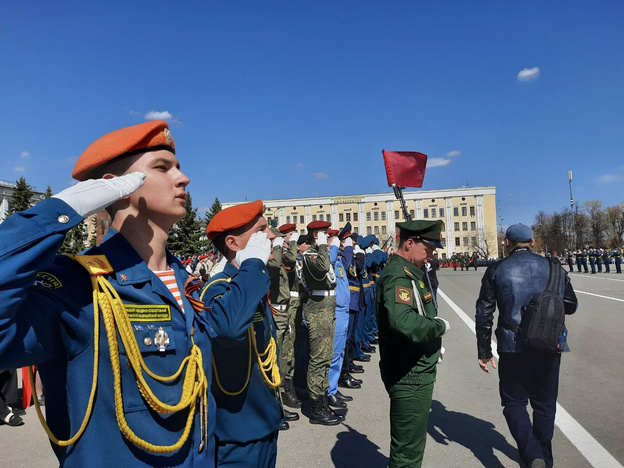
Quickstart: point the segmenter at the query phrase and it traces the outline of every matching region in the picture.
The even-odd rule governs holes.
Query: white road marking
[[[615,297],[606,296],[588,292],[583,291],[575,290],[576,293],[579,293],[597,297],[612,300],[622,302],[624,302],[624,299],[614,298]]]
[[[595,439],[557,402],[557,409],[555,423],[565,435],[587,460],[593,467],[608,468],[624,468],[599,442]],[[468,327],[476,334],[474,321],[439,288],[437,293],[451,308]],[[492,352],[496,359],[500,359],[496,350],[497,344],[492,340]]]
[[[574,276],[571,276],[571,278],[575,278],[577,274],[579,277],[584,277],[592,279],[606,280],[620,282],[624,282],[624,279],[615,278],[611,278],[600,275],[601,276],[595,275],[582,273],[574,272]]]

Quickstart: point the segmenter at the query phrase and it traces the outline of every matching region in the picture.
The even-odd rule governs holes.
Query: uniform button
[[[59,223],[65,224],[69,222],[69,216],[65,215],[60,215],[57,219]]]
[[[194,337],[194,327],[192,327],[190,333],[191,338],[193,335]]]
[[[148,336],[144,338],[144,344],[147,346],[151,346],[152,342],[152,338]]]
[[[263,269],[262,272],[264,274],[266,274],[266,270]]]

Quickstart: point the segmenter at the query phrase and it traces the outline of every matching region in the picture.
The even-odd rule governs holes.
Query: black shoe
[[[358,365],[353,364],[349,366],[349,372],[352,373],[363,373],[365,372],[363,367]]]
[[[25,410],[21,408],[13,407],[9,406],[9,408],[13,414],[20,416],[22,416],[26,414],[26,410]]]
[[[360,384],[364,383],[363,382],[363,380],[355,378],[349,374],[347,373],[342,377],[348,379],[355,383]]]
[[[361,384],[357,383],[353,381],[353,378],[350,379],[346,378],[340,378],[338,382],[338,387],[344,388],[357,389],[361,388]]]
[[[338,390],[335,394],[336,397],[341,400],[345,402],[348,402],[353,401],[353,397],[345,395],[344,395],[339,391]]]
[[[354,361],[367,362],[368,362],[371,360],[371,356],[368,354],[364,354],[361,356],[357,356],[353,358]]]
[[[285,409],[284,410],[284,417],[285,421],[295,421],[299,420],[299,414],[295,412],[291,412]]]
[[[334,408],[343,409],[347,408],[347,404],[342,400],[338,398],[335,394],[328,396],[328,404],[329,406]]]
[[[285,406],[292,408],[297,409],[302,407],[302,403],[297,397],[294,387],[291,379],[285,379],[283,388],[282,397],[282,401]]]
[[[23,425],[24,423],[22,419],[19,415],[9,412],[2,420],[4,423],[10,426],[14,427]]]
[[[376,353],[376,348],[373,346],[370,346],[366,347],[362,347],[362,349],[364,352],[373,354]]]
[[[376,345],[378,344],[378,340],[379,339],[375,338],[371,340],[370,339],[370,344],[372,345]]]
[[[345,415],[337,413],[333,409],[329,408],[330,410],[334,415],[334,416],[338,418],[340,422],[344,421],[345,419]]]
[[[322,400],[311,399],[310,402],[311,411],[309,420],[311,424],[319,424],[323,425],[330,426],[336,425],[340,423],[340,419],[331,411],[329,409],[325,409]]]
[[[288,422],[284,421],[280,427],[279,430],[282,431],[289,430],[290,426],[289,426]]]

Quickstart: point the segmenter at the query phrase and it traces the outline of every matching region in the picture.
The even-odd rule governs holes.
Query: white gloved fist
[[[344,242],[344,247],[353,247],[353,240],[349,237],[347,237]]]
[[[290,242],[297,242],[300,236],[300,234],[296,232],[291,233]]]
[[[319,246],[323,245],[327,245],[327,235],[326,233],[321,231],[322,232],[318,232],[316,240],[316,244]]]
[[[284,241],[284,237],[276,237],[273,241],[273,248],[279,247],[283,247]]]
[[[133,172],[133,173],[109,179],[92,179],[80,182],[52,196],[52,198],[58,198],[66,203],[81,216],[85,218],[107,207],[118,200],[131,194],[143,185],[146,175],[141,172]]]
[[[372,250],[381,250],[381,249],[378,245],[374,244],[373,243]]]
[[[240,267],[245,260],[255,258],[262,260],[265,265],[267,264],[272,250],[271,246],[271,242],[265,232],[256,232],[250,237],[245,248],[237,252],[235,258],[236,262]]]
[[[340,246],[340,239],[337,237],[333,237],[331,242],[330,245],[339,248]]]
[[[364,252],[359,245],[355,245],[354,250],[354,254],[363,253],[364,253]]]
[[[365,249],[366,254],[371,254],[373,253],[373,249],[370,247],[369,247]]]
[[[435,317],[435,319],[442,321],[445,325],[445,331],[443,334],[443,335],[449,332],[450,330],[450,323],[446,320],[440,317]]]
[[[442,363],[444,358],[445,348],[443,347],[441,347],[440,354],[438,361],[438,364],[440,364]]]

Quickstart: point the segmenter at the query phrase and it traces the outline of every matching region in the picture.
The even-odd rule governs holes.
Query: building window
[[[472,221],[473,222],[470,222],[471,231],[475,231],[476,229],[476,222]]]
[[[472,246],[476,246],[476,237],[471,237],[471,244]]]
[[[330,214],[326,214],[326,220],[327,222],[331,222],[331,216]]]
[[[290,224],[290,216],[286,216],[286,223],[289,224]]]
[[[386,212],[384,211],[385,212],[381,212],[381,219],[382,221],[386,221]]]
[[[371,235],[372,234],[372,230],[371,226],[367,226],[367,235]]]
[[[445,248],[446,246],[446,241],[443,237],[441,240],[442,247]]]
[[[473,206],[468,207],[470,208],[470,216],[475,216],[475,207]]]
[[[459,247],[460,245],[460,239],[461,238],[457,237],[455,239],[455,246]]]
[[[305,219],[304,215],[300,215],[300,223],[303,224],[305,223]]]
[[[366,219],[367,221],[371,221],[371,214],[370,212],[366,212]]]
[[[454,231],[459,231],[459,226],[460,228],[459,222],[454,222]]]
[[[415,216],[414,211],[415,210],[410,210],[409,212],[410,216],[412,219],[413,220]]]
[[[312,215],[312,220],[315,221],[317,220],[317,215]]]
[[[429,210],[425,208],[423,211],[423,214],[424,218],[429,218]]]
[[[468,229],[468,223],[466,222],[462,222],[462,229],[463,231],[467,231]]]
[[[462,216],[467,216],[467,208],[466,206],[462,206],[461,208],[462,214]]]
[[[463,237],[463,245],[464,247],[468,247],[468,237]]]
[[[439,215],[442,219],[444,216],[444,208],[439,208]]]
[[[386,235],[387,233],[387,229],[385,225],[384,224],[381,228],[382,235]]]
[[[374,233],[375,235],[379,235],[379,226],[374,226]]]
[[[453,215],[457,217],[458,215],[459,217],[459,211],[458,207],[454,207],[453,210]]]
[[[353,214],[353,221],[356,222],[358,221],[358,214],[359,213],[355,212]],[[348,215],[349,216],[350,216],[349,212]]]
[[[399,211],[397,210],[395,210],[394,213],[394,218],[398,220],[399,219],[400,219]]]
[[[432,218],[436,218],[437,216],[437,212],[436,208],[431,208],[431,216]]]
[[[346,221],[349,222],[351,221],[351,213],[347,212],[346,215]]]
[[[339,215],[339,221],[341,224],[344,220],[344,215],[345,214],[341,213]]]
[[[379,219],[379,213],[380,212],[376,211],[373,213],[373,217],[374,221],[378,221]]]

